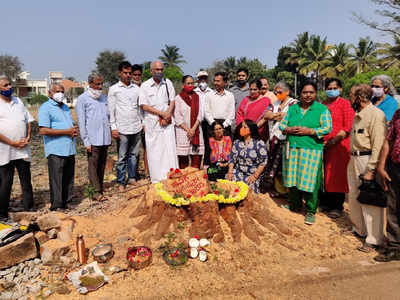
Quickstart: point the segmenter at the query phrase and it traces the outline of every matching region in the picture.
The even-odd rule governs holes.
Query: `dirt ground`
[[[272,231],[265,230],[265,235],[260,237],[262,245],[258,246],[242,235],[241,243],[234,243],[229,234],[229,228],[221,217],[220,221],[226,238],[221,244],[211,242],[209,260],[203,263],[198,260],[190,260],[182,267],[172,268],[166,265],[157,249],[163,241],[154,241],[146,246],[153,248],[153,261],[150,266],[139,271],[130,270],[109,276],[110,282],[98,290],[84,296],[77,293],[69,282],[67,283],[72,292],[67,295],[54,294],[50,299],[186,299],[399,299],[400,275],[400,263],[375,264],[372,259],[377,253],[365,254],[355,250],[362,242],[348,233],[350,226],[346,209],[344,216],[334,221],[322,214],[317,214],[316,224],[312,226],[304,225],[304,215],[300,213],[293,213],[280,207],[285,199],[272,199],[267,195],[263,195],[274,215],[286,221],[292,231],[290,235],[282,235]],[[100,242],[112,243],[116,254],[109,263],[100,266],[104,269],[114,265],[124,268],[128,265],[125,258],[128,247],[142,245],[139,232],[132,226],[144,217],[133,218],[129,217],[141,200],[144,188],[125,193],[117,193],[113,182],[108,183],[107,193],[109,200],[102,203],[90,201],[85,195],[85,185],[87,181],[87,165],[84,149],[80,143],[76,163],[75,190],[76,198],[66,213],[75,220],[74,235],[84,234],[87,248],[91,249]],[[49,205],[47,162],[44,157],[41,139],[36,135],[33,140],[32,180],[34,188],[35,207],[40,211],[46,211]],[[20,186],[16,175],[13,188],[12,210],[16,211],[20,210]],[[190,237],[188,233],[189,224],[184,223],[175,234],[178,242],[187,242]],[[110,156],[115,155],[115,145],[110,150]],[[71,241],[72,252],[75,257],[75,247]],[[142,164],[138,171],[143,174]],[[90,254],[89,262],[94,261]]]

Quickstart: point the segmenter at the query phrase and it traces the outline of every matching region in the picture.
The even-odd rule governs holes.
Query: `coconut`
[[[198,256],[198,252],[197,248],[191,248],[190,251],[190,257],[192,258],[196,258]]]
[[[202,238],[199,243],[200,245],[200,247],[204,247],[210,245],[210,243],[208,239]]]
[[[194,238],[191,238],[189,241],[189,247],[194,248],[195,248],[199,247],[199,243],[200,244],[198,239]]]
[[[199,257],[200,261],[205,262],[207,259],[207,252],[202,250],[199,252]]]

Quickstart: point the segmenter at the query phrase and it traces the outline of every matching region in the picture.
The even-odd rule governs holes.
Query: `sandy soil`
[[[166,265],[157,249],[163,241],[154,241],[149,245],[153,250],[153,263],[148,267],[139,271],[130,270],[112,275],[109,283],[98,290],[85,296],[79,295],[69,282],[68,287],[73,291],[68,295],[52,295],[50,299],[94,299],[98,300],[115,299],[279,299],[320,299],[324,294],[307,295],[315,288],[322,289],[332,287],[331,281],[324,278],[342,270],[345,274],[356,269],[363,270],[363,265],[355,262],[364,261],[367,266],[376,253],[366,254],[358,252],[355,248],[362,243],[346,231],[350,229],[347,213],[342,217],[334,221],[322,214],[317,214],[316,224],[312,226],[304,225],[304,214],[293,213],[280,207],[284,200],[273,200],[264,194],[274,215],[286,221],[292,231],[291,235],[286,236],[265,230],[265,235],[261,237],[261,245],[257,246],[243,235],[240,243],[233,243],[227,224],[220,219],[226,238],[224,244],[211,243],[209,260],[204,263],[197,260],[190,260],[183,267],[173,268]],[[94,203],[84,196],[84,185],[87,181],[87,171],[85,154],[81,144],[76,160],[76,198],[67,214],[75,219],[74,235],[83,234],[88,248],[92,249],[96,244],[105,242],[114,244],[115,257],[106,265],[101,266],[105,269],[110,266],[126,267],[125,255],[128,247],[142,244],[137,230],[133,227],[142,217],[133,219],[129,217],[141,200],[141,197],[130,198],[129,193],[118,194],[114,185],[110,182],[107,192],[109,200],[103,203]],[[37,210],[46,211],[49,205],[47,166],[40,137],[33,140],[33,152],[32,173],[36,206]],[[16,175],[13,190],[12,210],[20,210],[20,188]],[[182,228],[176,232],[177,241],[187,242],[189,238],[188,232],[189,224],[183,224]],[[347,299],[346,294],[326,293],[325,299]],[[350,299],[361,299],[363,291],[359,288]],[[111,155],[116,152],[114,146],[110,150]],[[70,247],[75,257],[73,241]],[[130,193],[141,194],[143,190]],[[317,285],[324,280],[326,285]],[[343,276],[338,279],[330,279],[339,282]],[[94,261],[90,255],[89,262]]]

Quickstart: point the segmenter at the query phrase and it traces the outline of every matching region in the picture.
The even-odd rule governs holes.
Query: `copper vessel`
[[[83,235],[79,235],[77,238],[76,242],[77,260],[83,265],[87,263],[86,251],[85,244],[84,240]]]

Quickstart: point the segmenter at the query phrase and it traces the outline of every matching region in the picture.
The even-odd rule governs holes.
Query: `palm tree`
[[[180,48],[174,45],[165,45],[165,49],[161,49],[162,55],[163,56],[159,56],[159,59],[164,63],[165,67],[177,67],[181,72],[181,68],[178,66],[187,62],[181,58],[183,58],[183,57],[179,52]]]
[[[301,57],[304,50],[309,42],[309,36],[308,32],[303,32],[305,33],[298,34],[296,39],[295,40],[295,41],[290,44],[289,56],[287,60],[286,61],[287,64],[298,65],[298,62]]]
[[[228,57],[223,61],[223,68],[225,72],[227,75],[229,83],[231,83],[235,81],[236,80],[237,62],[236,57],[232,56]]]
[[[318,83],[321,75],[326,73],[326,68],[329,64],[330,51],[333,47],[327,44],[327,38],[321,39],[321,37],[317,35],[312,35],[309,40],[302,52],[298,60],[299,67],[298,67],[300,74],[305,75],[305,76],[310,74],[317,79]]]
[[[350,45],[346,45],[345,43],[338,43],[340,44],[334,46],[329,52],[330,57],[329,58],[329,64],[324,70],[324,75],[328,76],[329,77],[337,77],[348,69],[349,65],[349,60],[351,56],[350,49],[354,46]]]
[[[381,56],[379,60],[379,64],[385,69],[392,68],[399,68],[400,66],[400,37],[395,35],[393,36],[394,40],[394,45],[387,43],[382,44],[378,44],[379,50],[378,48],[377,53]]]
[[[364,38],[360,38],[357,47],[353,46],[354,52],[350,60],[349,65],[352,70],[356,75],[363,72],[367,72],[373,69],[377,62],[377,45],[368,37]]]

